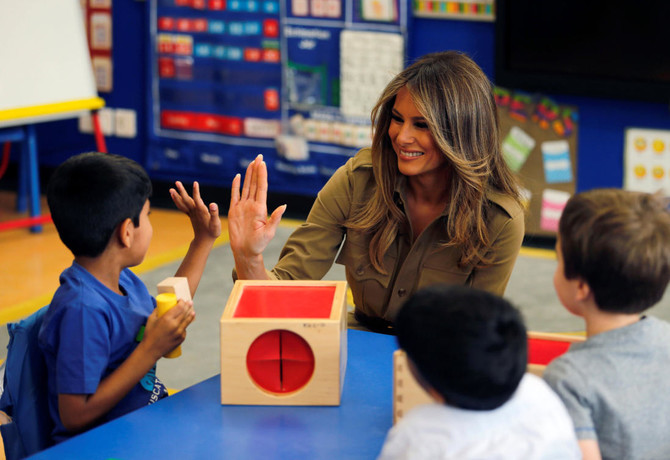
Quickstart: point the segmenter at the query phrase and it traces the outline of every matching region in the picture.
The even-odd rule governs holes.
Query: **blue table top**
[[[111,459],[154,458],[201,459],[205,458],[256,459],[374,459],[379,453],[388,430],[392,425],[392,353],[397,347],[395,337],[364,331],[348,330],[348,359],[341,405],[336,407],[298,406],[233,406],[220,404],[220,375],[215,376],[158,402],[103,425],[31,457],[36,459],[59,458]]]

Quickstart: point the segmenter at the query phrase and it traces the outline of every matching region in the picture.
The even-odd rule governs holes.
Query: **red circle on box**
[[[294,392],[304,387],[311,379],[314,369],[314,355],[310,346],[302,337],[295,333],[287,330],[273,330],[265,333],[256,338],[249,348],[247,355],[247,368],[249,375],[256,385],[269,392],[282,394]]]

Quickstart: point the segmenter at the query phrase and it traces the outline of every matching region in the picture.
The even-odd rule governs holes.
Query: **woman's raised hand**
[[[240,173],[236,175],[232,182],[230,206],[228,216],[230,243],[233,252],[237,274],[240,279],[267,279],[262,254],[274,235],[286,207],[283,205],[274,210],[269,218],[267,214],[267,191],[268,187],[267,172],[267,167],[260,154],[248,166],[245,174],[244,183],[240,193],[241,178]]]

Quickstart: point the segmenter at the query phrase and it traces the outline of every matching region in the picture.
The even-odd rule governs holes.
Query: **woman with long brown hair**
[[[387,86],[371,113],[374,129],[372,146],[361,150],[334,174],[318,195],[307,219],[290,237],[283,249],[278,262],[270,272],[265,269],[262,253],[273,236],[286,205],[280,206],[267,218],[267,168],[259,156],[247,169],[242,190],[240,174],[233,180],[229,215],[229,231],[237,276],[241,279],[321,279],[335,262],[345,265],[347,280],[353,292],[356,320],[369,329],[381,332],[391,332],[393,319],[403,301],[419,288],[439,282],[474,286],[502,296],[524,237],[524,217],[516,181],[503,159],[496,107],[490,82],[484,73],[469,57],[457,52],[447,51],[424,56],[400,73]]]

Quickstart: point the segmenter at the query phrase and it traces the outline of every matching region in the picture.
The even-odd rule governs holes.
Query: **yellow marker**
[[[177,296],[173,293],[161,293],[156,296],[157,309],[158,313],[158,317],[160,317],[177,304]],[[176,358],[181,356],[181,347],[179,346],[174,349],[165,355],[163,357],[170,358]]]

